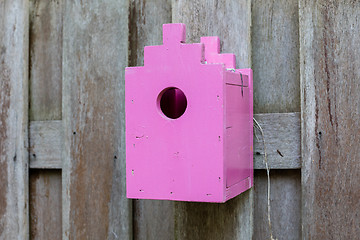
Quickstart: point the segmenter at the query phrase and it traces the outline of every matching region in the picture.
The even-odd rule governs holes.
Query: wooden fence
[[[254,0],[146,0],[71,1],[67,0],[2,0],[0,6],[0,239],[239,239],[271,239],[267,214],[267,179],[263,158],[264,154],[261,136],[254,138],[255,187],[225,204],[195,203],[148,200],[127,200],[125,194],[124,67],[143,65],[143,46],[162,43],[162,23],[183,22],[187,27],[187,42],[199,42],[200,36],[219,35],[223,52],[236,53],[238,68],[252,67],[254,72],[254,114],[264,130],[271,176],[271,220],[273,237],[279,239],[356,239],[360,234],[360,150],[360,60],[360,2],[347,0],[280,0],[276,1]]]

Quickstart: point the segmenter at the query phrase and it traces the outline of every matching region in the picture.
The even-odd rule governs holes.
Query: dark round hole
[[[176,119],[183,115],[187,107],[187,100],[185,94],[180,89],[172,87],[173,88],[168,88],[162,91],[159,96],[160,98],[160,108],[164,115],[172,119]]]

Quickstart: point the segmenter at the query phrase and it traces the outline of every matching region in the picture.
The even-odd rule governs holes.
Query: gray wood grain
[[[297,169],[301,167],[300,138],[300,113],[271,113],[269,114],[255,114],[254,117],[260,124],[264,132],[267,150],[269,169]],[[57,120],[51,121],[31,121],[29,128],[30,168],[51,169],[62,169],[62,162],[61,153],[63,145],[62,137],[63,129],[62,121]],[[257,131],[254,137],[254,169],[265,169],[263,145],[261,133]],[[138,200],[135,205],[141,204],[143,201],[145,205],[148,201]]]
[[[63,239],[132,239],[132,216],[131,201],[125,198],[125,143],[124,112],[124,69],[128,62],[128,12],[129,6],[127,1],[110,0],[103,3],[93,0],[84,2],[76,1],[66,1],[64,12],[63,40],[63,112],[64,134],[63,169]]]
[[[298,5],[298,0],[282,0],[278,1],[254,0],[252,4],[252,47],[254,87],[254,113],[287,112],[300,112],[300,101],[299,60]]]
[[[30,40],[29,44],[30,52],[30,66],[29,70],[30,82],[30,95],[29,116],[31,121],[29,128],[29,148],[30,168],[54,169],[61,169],[62,125],[61,121],[62,71],[62,25],[63,1],[32,0],[30,3],[30,23],[29,30]],[[30,183],[29,196],[30,194],[30,239],[61,239],[62,224],[61,199],[61,171],[49,170],[31,170],[29,179]]]
[[[269,113],[267,114],[255,114],[254,117],[258,122],[262,128],[264,133],[267,155],[268,165],[270,169],[292,169],[301,167],[300,137],[300,113]],[[262,136],[260,132],[254,128],[254,169],[265,169],[264,156],[264,149]]]
[[[28,132],[27,128],[28,120],[28,53],[29,38],[28,31],[29,24],[28,19],[28,2],[21,0],[6,0],[0,2],[0,113],[0,239],[29,239],[28,192]]]
[[[301,183],[299,180],[302,173],[298,170],[270,170],[271,192],[270,196],[271,206],[271,220],[273,235],[274,238],[280,240],[290,240],[301,239]],[[270,239],[267,211],[267,176],[265,170],[255,170],[254,191],[255,191],[254,216],[254,239]]]
[[[249,0],[244,1],[228,0],[197,0],[193,1],[181,0],[173,0],[172,5],[173,9],[172,14],[172,19],[174,23],[185,23],[187,32],[186,39],[186,43],[191,43],[200,42],[200,37],[205,36],[219,36],[221,43],[221,53],[234,53],[237,59],[236,62],[238,68],[247,68],[251,67],[251,34],[250,30],[251,26],[251,1]]]
[[[252,54],[254,78],[254,113],[275,113],[300,112],[300,89],[299,66],[299,33],[298,4],[298,0],[284,1],[272,1],[254,0],[252,3],[252,29],[251,33],[252,45]],[[301,159],[299,155],[300,145],[299,130],[298,125],[294,125],[294,130],[284,122],[281,126],[274,122],[274,129],[271,124],[269,130],[274,131],[274,135],[268,136],[265,130],[265,138],[269,155],[268,159],[271,167],[273,159],[277,158],[276,164],[289,157],[295,161],[288,161],[296,168],[300,167],[301,163]],[[271,196],[283,196],[284,194],[281,188],[287,189],[293,192],[300,192],[300,181],[299,170],[295,170],[289,175],[285,170],[283,178],[281,171],[277,172],[278,183],[282,188],[273,187]],[[273,227],[274,237],[281,239],[291,238],[298,239],[299,235],[297,229],[299,229],[299,221],[289,221],[283,231],[279,231],[279,228]],[[267,216],[267,210],[256,204],[256,217],[254,228],[254,237],[257,239],[269,239],[268,231],[264,232],[263,226],[263,222],[259,222],[258,216]],[[300,207],[296,201],[289,201],[285,199],[279,199],[277,203],[271,202],[273,206],[272,216],[281,216],[282,210],[275,205],[284,205],[288,209],[292,209],[289,213],[290,216],[294,216],[300,211]],[[259,199],[266,199],[266,191],[256,191],[255,194],[256,203],[259,204]],[[272,220],[273,225],[282,224],[287,215],[282,218]],[[263,181],[256,185],[261,188],[266,188],[267,183]],[[296,149],[296,151],[284,153],[288,147]],[[262,153],[262,151],[255,150],[255,165],[257,157],[264,157],[261,155],[256,155],[256,152]],[[258,179],[258,172],[255,172],[256,179]],[[298,184],[294,183],[296,177]],[[272,143],[279,144],[275,147]],[[293,119],[299,123],[299,119]],[[264,122],[264,128],[267,128]],[[256,137],[254,142],[256,146]]]
[[[215,35],[219,36],[221,40],[222,52],[228,52],[235,53],[237,58],[237,66],[241,68],[251,67],[251,41],[250,37],[251,17],[251,1],[207,1],[203,0],[195,1],[190,1],[174,0],[172,3],[173,12],[172,17],[173,22],[182,22],[186,24],[187,32],[187,42],[199,42],[201,36],[210,36]],[[193,203],[181,202],[175,202],[175,239],[252,239],[253,233],[253,191],[252,189],[224,204]]]
[[[153,0],[151,1],[135,0],[130,2],[129,23],[129,35],[130,33],[129,42],[129,66],[139,66],[143,65],[144,49],[145,45],[158,45],[162,44],[162,25],[166,23],[170,23],[172,19],[171,4],[171,0],[159,1]],[[133,230],[134,239],[142,239],[155,240],[162,239],[166,240],[174,238],[174,203],[171,201],[147,200],[133,200],[133,214],[134,218],[133,225],[134,223]]]
[[[29,116],[31,121],[39,120],[43,121],[48,120],[61,120],[61,116],[62,76],[62,16],[63,0],[54,1],[40,0],[31,0],[30,3],[30,86],[30,103]]]
[[[303,161],[302,180],[303,211],[302,216],[303,239],[357,239],[360,235],[360,219],[359,215],[360,203],[360,150],[360,123],[360,97],[359,93],[360,65],[360,27],[359,23],[360,1],[310,1],[300,0],[300,48],[302,108],[302,157]]]
[[[33,239],[53,239],[51,240],[61,239],[62,230],[61,213],[62,209],[61,182],[61,170],[36,169],[31,169],[30,172],[29,186],[30,196],[29,202],[30,210],[30,238]]]
[[[253,190],[249,190],[225,203],[220,204],[216,203],[175,202],[175,239],[224,239],[228,240],[237,239],[253,239],[253,207],[254,195]]]
[[[271,1],[253,0],[252,5],[252,29],[251,33],[252,45],[252,54],[254,77],[254,113],[273,113],[300,112],[299,48],[298,0],[284,1]],[[299,128],[299,118],[294,119],[298,124],[290,125],[287,120],[280,124],[268,125],[268,131],[275,131],[267,137],[267,131],[265,131],[265,138],[267,145],[269,163],[271,167],[282,168],[282,166],[271,166],[273,160],[277,158],[276,163],[281,163],[289,157],[295,161],[288,161],[296,168],[301,167]],[[297,201],[290,201],[286,199],[279,199],[277,203],[271,202],[272,207],[272,216],[280,217],[283,210],[279,206],[284,205],[289,210],[289,216],[295,217],[293,221],[288,221],[287,225],[283,225],[288,216],[273,219],[273,235],[279,239],[287,239],[292,237],[299,240],[299,222],[295,215],[301,210]],[[300,192],[300,181],[295,185],[295,181],[299,181],[299,170],[291,171],[277,172],[278,183],[279,187],[272,187],[272,196],[284,196],[283,188],[293,192]],[[259,239],[268,239],[269,237],[264,220],[259,222],[258,216],[267,216],[267,210],[261,206],[256,205],[256,219],[254,227],[254,238]],[[255,191],[256,204],[260,201],[265,202],[267,195],[265,191]],[[256,188],[266,188],[267,182],[262,180]],[[255,165],[257,157],[263,157],[262,152],[255,150]],[[287,152],[292,147],[295,151]],[[259,178],[256,171],[254,177]],[[265,122],[263,128],[267,127]],[[261,155],[256,155],[257,151]]]
[[[133,217],[134,215],[134,229],[133,227],[134,235],[134,239],[157,239],[161,240],[174,239],[174,228],[175,224],[174,207],[174,201],[154,200],[134,200]]]
[[[31,121],[29,129],[29,140],[30,168],[53,169],[62,169],[62,160],[61,155],[63,145],[63,141],[62,137],[63,129],[62,120],[54,120],[52,121]],[[60,182],[61,182],[61,177],[59,178]]]
[[[133,0],[130,1],[129,16],[129,50],[130,48],[129,57],[129,66],[142,66],[144,62],[144,47],[152,45],[162,45],[162,25],[167,23],[171,23],[172,19],[172,13],[171,0],[164,0],[160,1],[156,0]]]

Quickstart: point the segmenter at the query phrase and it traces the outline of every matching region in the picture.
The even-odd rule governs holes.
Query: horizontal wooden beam
[[[272,113],[268,114],[255,114],[254,117],[261,126],[264,132],[267,154],[268,163],[270,169],[296,169],[301,167],[300,146],[300,113]],[[51,169],[62,169],[61,149],[62,145],[62,121],[58,120],[52,121],[31,121],[30,126],[30,168]],[[260,132],[254,129],[254,169],[265,169],[264,155],[262,137]]]
[[[30,164],[30,168],[49,169],[62,169],[62,160],[61,156],[62,148],[62,120],[52,120],[50,121],[30,121],[29,137],[30,135],[29,144]]]
[[[301,168],[300,136],[300,113],[279,113],[259,114],[255,114],[254,117],[263,129],[267,153],[268,164],[270,169],[296,169]],[[254,129],[254,169],[265,169],[263,140],[261,133],[256,129]]]

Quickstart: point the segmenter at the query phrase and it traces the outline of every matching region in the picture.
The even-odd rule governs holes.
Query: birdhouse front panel
[[[126,67],[125,80],[126,139],[126,166],[127,198],[212,202],[223,202],[252,187],[252,84],[251,70],[247,69],[240,74],[239,70],[235,70],[235,56],[231,54],[219,54],[219,39],[215,37],[202,38],[201,43],[185,44],[185,24],[164,24],[163,29],[163,45],[144,47],[144,67]]]

